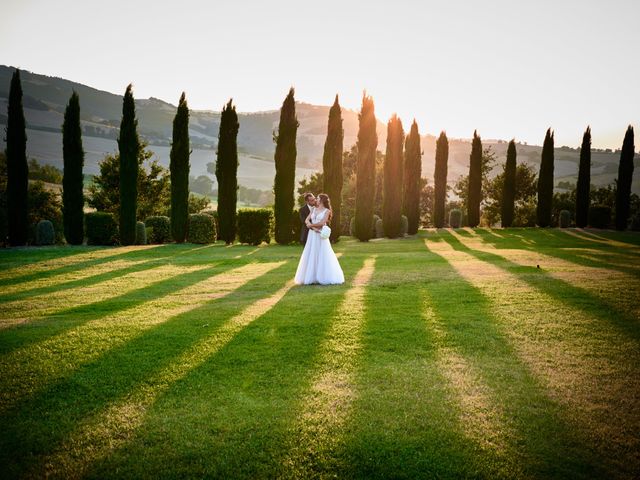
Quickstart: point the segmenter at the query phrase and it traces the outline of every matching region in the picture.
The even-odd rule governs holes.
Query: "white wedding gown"
[[[340,284],[344,283],[344,275],[337,258],[333,250],[329,239],[323,239],[320,235],[320,233],[313,230],[309,230],[308,237],[298,265],[295,277],[295,283],[299,285],[306,284],[319,284],[323,285],[332,284]],[[314,209],[311,215],[311,223],[315,224],[323,221],[329,210],[327,209],[321,212],[317,213],[317,209]]]

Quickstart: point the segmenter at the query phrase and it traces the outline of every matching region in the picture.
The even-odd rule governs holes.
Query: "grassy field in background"
[[[346,237],[335,246],[346,276],[345,285],[297,287],[291,283],[302,248],[276,246],[168,245],[110,248],[88,247],[51,247],[0,250],[0,477],[121,478],[125,477],[322,478],[448,478],[471,477],[638,478],[640,466],[640,236],[632,233],[539,229],[423,231],[416,237],[360,243]]]

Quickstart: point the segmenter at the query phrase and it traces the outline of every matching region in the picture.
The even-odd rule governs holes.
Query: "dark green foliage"
[[[207,244],[215,242],[216,237],[215,222],[212,216],[205,214],[196,213],[189,215],[189,219],[187,241],[191,243],[202,244]]]
[[[631,188],[634,166],[633,162],[634,152],[634,134],[633,127],[629,125],[625,135],[621,152],[618,173],[615,212],[615,226],[617,230],[626,230],[630,211],[630,202]]]
[[[507,156],[504,171],[504,178],[502,187],[501,210],[501,224],[503,228],[508,228],[513,224],[516,192],[517,152],[515,142],[513,138],[509,143],[507,151]]]
[[[7,208],[7,188],[6,167],[7,169],[5,153],[0,151],[0,248],[6,245],[8,241]]]
[[[53,245],[55,242],[55,234],[54,227],[52,222],[48,220],[41,220],[37,223],[36,230],[36,245]]]
[[[404,165],[403,180],[404,184],[402,206],[402,213],[408,218],[408,234],[412,235],[417,233],[420,221],[420,194],[422,186],[421,177],[421,159],[422,155],[420,141],[420,136],[417,123],[414,119],[409,134],[406,138],[404,157]]]
[[[28,243],[36,243],[37,230],[36,228],[39,221],[44,220],[49,220],[53,224],[56,237],[56,242],[62,243],[63,239],[63,230],[62,207],[59,194],[51,189],[46,188],[44,182],[40,181],[29,182],[27,207],[28,215]]]
[[[271,239],[273,213],[271,209],[242,209],[238,211],[238,238],[240,242],[253,245],[258,245],[263,242],[269,243]]]
[[[216,235],[216,240],[220,239],[219,235],[220,235],[218,216],[218,214],[217,210],[211,209],[205,209],[198,212],[191,212],[194,213],[199,213],[203,214],[210,215],[214,220]]]
[[[409,226],[408,219],[405,215],[401,215],[400,222],[400,235],[405,237],[408,233],[408,228]]]
[[[178,108],[173,121],[173,133],[170,157],[171,192],[171,230],[173,239],[179,243],[184,242],[187,234],[189,219],[189,157],[190,153],[189,136],[189,111],[184,92],[180,98]]]
[[[559,216],[559,224],[560,228],[567,228],[570,226],[571,220],[571,212],[567,210],[561,210]]]
[[[382,238],[384,237],[384,233],[383,220],[379,218],[375,221],[375,238]]]
[[[463,214],[462,210],[458,209],[452,209],[449,213],[449,226],[452,228],[460,228],[462,225],[462,218]]]
[[[361,110],[359,114],[359,125],[357,145],[356,191],[355,214],[355,236],[361,241],[368,241],[373,235],[371,221],[374,210],[375,167],[377,144],[376,122],[373,99],[365,93],[363,97]]]
[[[170,218],[167,216],[150,216],[144,222],[147,229],[151,229],[147,238],[148,244],[161,244],[170,241],[171,237]]]
[[[552,215],[553,188],[554,184],[554,134],[549,127],[546,133],[545,139],[543,144],[538,181],[537,225],[541,227],[547,227],[551,225]]]
[[[436,228],[443,228],[445,221],[445,205],[447,194],[448,146],[448,140],[445,132],[443,130],[437,140],[436,145],[435,159],[434,182],[434,195],[433,218],[433,223]]]
[[[332,229],[330,239],[331,242],[337,242],[340,236],[341,212],[343,180],[343,169],[342,165],[344,132],[342,123],[341,108],[339,104],[338,95],[336,95],[334,103],[330,109],[328,122],[327,135],[324,147],[323,160],[323,190],[329,197],[331,201],[332,211]]]
[[[84,213],[83,176],[84,152],[82,142],[82,132],[80,122],[80,108],[78,94],[74,91],[65,110],[63,126],[63,161],[64,165],[63,188],[63,211],[64,233],[67,243],[74,245],[82,245],[84,238]]]
[[[222,109],[220,124],[216,168],[215,172],[218,184],[218,207],[219,228],[218,237],[227,244],[235,241],[237,223],[236,214],[238,183],[237,178],[238,161],[237,142],[237,136],[239,128],[239,124],[235,106],[232,105],[232,99]]]
[[[472,148],[470,156],[468,188],[467,205],[467,211],[468,225],[473,228],[478,226],[480,222],[480,204],[482,200],[482,145],[480,137],[475,130],[472,142]]]
[[[387,131],[387,142],[386,153],[384,163],[383,186],[383,206],[382,213],[385,236],[389,238],[397,238],[400,234],[400,217],[402,213],[402,205],[403,197],[402,193],[403,181],[403,160],[404,132],[401,120],[394,114],[388,122]]]
[[[195,213],[199,213],[203,210],[208,208],[210,204],[209,199],[205,197],[200,197],[190,192],[188,200],[188,213],[190,214]]]
[[[612,210],[610,206],[597,204],[591,206],[589,210],[589,226],[602,229],[607,228],[611,225],[611,214]]]
[[[276,140],[275,159],[275,165],[276,171],[274,183],[275,200],[274,205],[275,229],[275,241],[280,244],[288,244],[293,240],[291,223],[294,204],[295,171],[296,163],[296,137],[299,124],[296,117],[294,91],[292,87],[283,103],[280,113],[280,120],[277,135],[273,134]]]
[[[28,176],[29,180],[41,180],[46,183],[61,184],[63,183],[63,172],[58,168],[52,165],[45,164],[41,164],[35,159],[32,158],[28,160]]]
[[[300,221],[299,210],[300,209],[295,209],[292,213],[292,234],[293,238],[298,238],[298,240],[301,236],[302,222]],[[332,223],[334,223],[335,225],[335,223],[332,219]],[[333,208],[333,203],[332,206]],[[333,227],[332,230],[333,232]]]
[[[114,218],[113,214],[106,212],[92,212],[85,215],[85,220],[87,243],[89,245],[115,245],[118,241],[118,226]]]
[[[122,118],[118,143],[120,159],[119,172],[120,199],[119,220],[119,227],[120,241],[122,245],[132,245],[135,241],[135,227],[137,215],[137,208],[138,158],[140,146],[137,130],[137,121],[135,115],[135,106],[131,83],[126,90],[123,100]]]
[[[146,227],[144,222],[140,221],[136,222],[136,237],[135,244],[138,245],[146,245],[147,243],[147,234]]]
[[[26,154],[26,125],[22,103],[23,93],[20,78],[20,73],[17,69],[13,74],[11,82],[8,103],[6,135],[7,188],[8,235],[10,244],[16,246],[26,244],[28,235],[28,217],[27,208],[28,186],[28,168]]]
[[[590,179],[591,157],[591,134],[590,127],[587,127],[583,137],[580,154],[580,158],[578,176],[576,191],[576,203],[575,208],[576,222],[576,226],[580,228],[586,227],[588,223],[590,199]]]

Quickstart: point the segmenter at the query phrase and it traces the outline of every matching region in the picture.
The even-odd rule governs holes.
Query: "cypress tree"
[[[546,227],[551,224],[552,210],[554,171],[554,134],[549,127],[546,133],[541,156],[541,162],[538,181],[537,225],[541,227]]]
[[[482,145],[480,136],[474,131],[471,154],[470,155],[469,176],[468,187],[467,210],[468,223],[470,227],[477,227],[480,222],[480,206],[482,194],[481,190],[482,186]]]
[[[405,147],[404,167],[403,178],[404,185],[403,192],[403,214],[407,217],[408,223],[408,234],[413,235],[417,233],[419,225],[420,213],[421,166],[421,155],[420,136],[417,123],[414,118],[409,134],[406,138]]]
[[[361,110],[359,114],[359,127],[357,144],[358,149],[356,186],[355,225],[355,235],[361,241],[368,241],[372,236],[372,228],[375,188],[375,169],[377,142],[376,122],[374,102],[371,96],[366,95],[366,91],[363,95]]]
[[[383,180],[383,208],[382,212],[384,235],[389,238],[395,238],[399,236],[401,228],[403,173],[403,157],[404,133],[401,120],[394,114],[388,122],[387,131],[387,140],[386,153],[383,167],[384,171]]]
[[[28,189],[28,167],[26,155],[26,125],[22,102],[23,91],[21,86],[20,73],[16,68],[11,80],[8,104],[6,135],[7,189],[7,204],[9,243],[15,246],[26,245],[28,229],[27,203]]]
[[[448,146],[448,140],[445,132],[443,130],[437,140],[436,145],[435,160],[434,183],[434,196],[433,219],[434,227],[439,228],[444,227],[445,221],[445,205],[447,194]]]
[[[232,99],[222,109],[218,141],[217,160],[215,170],[218,186],[218,217],[219,229],[218,236],[228,244],[233,243],[236,237],[236,212],[238,183],[237,178],[238,161],[237,142],[237,136],[239,129],[239,124],[235,106],[232,105]]]
[[[120,235],[120,244],[125,245],[131,245],[135,243],[135,232],[137,212],[137,187],[139,140],[137,130],[137,121],[135,117],[135,106],[131,83],[127,88],[123,100],[123,113],[118,141],[120,157],[120,213],[119,217]]]
[[[516,186],[517,154],[515,142],[513,138],[509,143],[507,151],[507,157],[504,170],[504,180],[502,194],[501,217],[501,223],[503,228],[507,228],[512,225],[514,214],[514,207],[516,192]]]
[[[589,125],[583,136],[582,144],[580,154],[579,170],[578,175],[576,195],[576,226],[582,228],[586,227],[588,223],[588,215],[590,203],[590,179],[591,157],[591,133]]]
[[[274,194],[275,240],[280,244],[289,244],[292,239],[292,215],[294,203],[295,170],[297,153],[296,146],[296,137],[299,124],[296,117],[294,93],[294,88],[292,87],[284,101],[280,113],[280,118],[277,136],[274,135],[276,141],[275,158],[275,165],[276,171],[274,183]]]
[[[83,175],[84,155],[80,118],[79,95],[74,91],[71,96],[65,111],[62,130],[63,134],[63,216],[64,232],[67,243],[74,245],[82,245],[84,238],[84,231],[83,227],[84,217]]]
[[[187,236],[189,216],[188,208],[189,188],[189,173],[190,169],[189,158],[190,154],[189,133],[189,111],[184,91],[180,97],[177,110],[173,122],[172,143],[170,155],[171,199],[171,234],[175,242],[180,243],[184,242]]]
[[[633,160],[635,148],[633,127],[629,125],[624,138],[620,158],[618,173],[616,197],[615,225],[617,230],[626,230],[630,209],[630,201],[631,187],[634,167]]]
[[[328,122],[327,135],[324,147],[323,162],[323,188],[325,193],[330,196],[333,213],[332,220],[333,226],[330,239],[333,242],[337,242],[340,236],[341,214],[341,202],[343,182],[343,172],[342,165],[344,132],[338,95],[336,95],[334,103],[330,109]]]

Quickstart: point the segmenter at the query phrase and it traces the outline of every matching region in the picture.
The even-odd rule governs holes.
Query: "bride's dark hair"
[[[332,212],[330,200],[328,195],[324,193],[320,193],[317,198],[323,205],[323,206],[329,210],[329,217],[327,223],[330,223],[331,221],[332,216]]]

